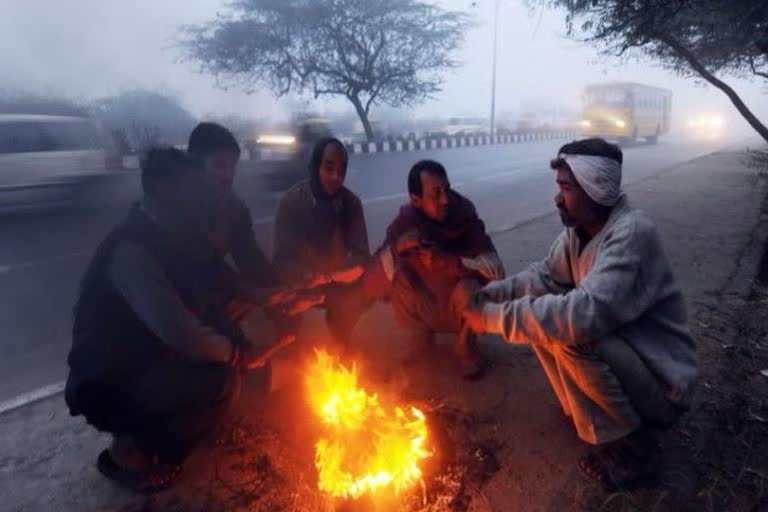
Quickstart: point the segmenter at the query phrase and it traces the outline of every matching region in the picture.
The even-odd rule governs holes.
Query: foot
[[[647,437],[638,443],[638,436],[645,436],[645,433],[633,433],[627,438],[596,447],[578,461],[578,467],[582,476],[589,481],[599,484],[606,493],[630,490],[642,487],[652,487],[657,485],[662,471],[662,463],[661,450],[658,444],[649,441]]]
[[[486,374],[490,364],[484,359],[480,358],[460,362],[461,368],[461,374],[463,379],[468,380],[477,380],[482,379]]]
[[[141,494],[148,495],[167,489],[173,485],[181,472],[181,466],[161,464],[154,464],[143,469],[136,469],[122,466],[115,462],[109,450],[103,450],[98,458],[97,465],[98,471],[107,478],[128,489]]]

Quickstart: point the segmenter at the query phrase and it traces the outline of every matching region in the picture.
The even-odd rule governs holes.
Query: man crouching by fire
[[[656,431],[669,428],[689,405],[692,388],[698,374],[694,343],[687,328],[684,303],[652,220],[630,206],[621,189],[623,154],[618,147],[600,139],[588,139],[564,145],[551,163],[559,190],[554,199],[565,228],[544,260],[505,280],[494,282],[479,290],[463,314],[466,324],[478,333],[498,333],[510,342],[530,344],[545,372],[566,416],[572,420],[580,439],[593,446],[578,463],[581,474],[609,491],[654,483],[660,474],[661,455]]]
[[[180,473],[181,465],[196,443],[221,422],[227,409],[239,394],[241,370],[259,367],[267,375],[265,350],[244,334],[227,308],[240,288],[237,273],[209,243],[205,228],[211,206],[200,162],[183,152],[172,148],[151,149],[142,161],[143,201],[131,209],[127,218],[101,242],[84,276],[74,312],[73,344],[68,359],[70,368],[65,396],[72,415],[83,415],[91,425],[114,436],[111,446],[99,455],[97,465],[103,475],[137,492],[150,493],[169,487]],[[295,335],[286,333],[271,349],[294,340]]]
[[[495,248],[472,202],[452,189],[445,168],[437,161],[425,160],[416,163],[410,170],[407,183],[410,202],[400,208],[399,214],[388,227],[385,240],[366,272],[364,280],[366,294],[370,297],[390,296],[398,322],[407,332],[407,351],[403,358],[404,369],[426,355],[433,347],[436,333],[456,333],[454,349],[462,368],[464,378],[477,378],[481,376],[485,366],[478,349],[474,333],[464,328],[461,318],[461,309],[472,292],[490,280],[501,279],[504,275],[504,270]]]

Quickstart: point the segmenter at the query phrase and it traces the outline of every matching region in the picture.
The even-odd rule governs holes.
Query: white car
[[[110,140],[98,123],[84,117],[5,114],[0,114],[0,207],[39,205],[72,199],[79,185],[104,175],[108,169],[119,166],[110,148]]]

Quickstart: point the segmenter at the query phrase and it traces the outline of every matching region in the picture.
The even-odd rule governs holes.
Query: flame
[[[427,431],[425,415],[415,407],[389,406],[380,402],[378,396],[358,387],[357,367],[346,368],[325,351],[316,350],[316,356],[307,373],[306,381],[311,407],[323,425],[324,433],[315,445],[315,462],[318,473],[318,488],[333,497],[356,498],[388,487],[398,494],[420,480],[422,472],[418,464],[432,454],[426,449]]]

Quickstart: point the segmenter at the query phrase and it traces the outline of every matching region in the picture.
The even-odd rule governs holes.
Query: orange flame
[[[334,497],[355,498],[388,487],[398,494],[420,480],[422,474],[419,464],[432,454],[426,449],[427,431],[424,413],[414,407],[386,406],[381,404],[378,397],[359,387],[356,367],[346,368],[325,351],[316,350],[316,357],[307,374],[306,381],[311,405],[324,427],[324,434],[315,444],[315,463],[319,474],[318,489]]]

